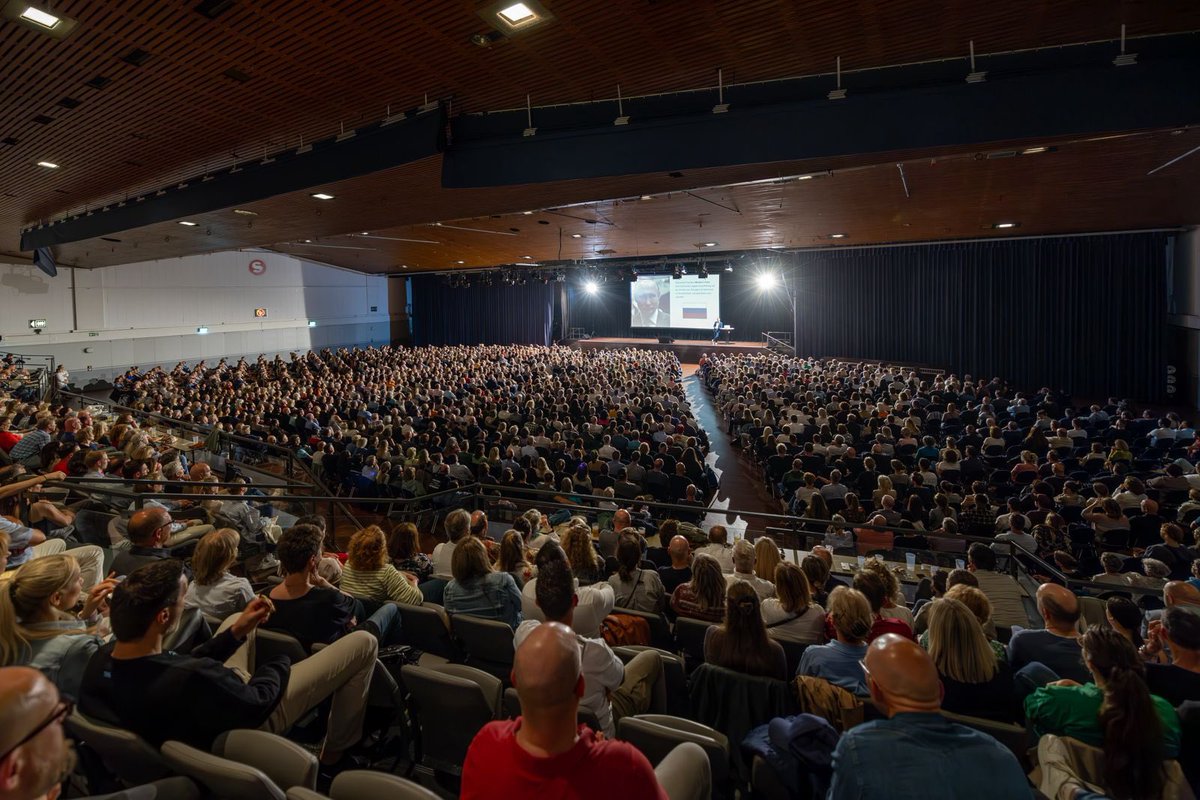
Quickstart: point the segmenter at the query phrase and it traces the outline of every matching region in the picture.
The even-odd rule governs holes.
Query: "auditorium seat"
[[[1029,751],[1035,745],[1029,732],[1023,726],[976,717],[961,715],[942,710],[941,714],[950,720],[990,735],[1010,750],[1027,773],[1032,768]]]
[[[450,633],[449,620],[442,606],[434,603],[426,602],[419,606],[403,604],[397,605],[400,616],[402,636],[405,642],[423,653],[419,662],[421,666],[435,666],[436,664],[462,660],[462,653]]]
[[[439,795],[410,780],[391,774],[370,770],[348,770],[337,775],[332,782],[328,796],[303,787],[293,787],[286,792],[287,800],[379,800],[384,797],[390,800],[439,800]]]
[[[465,663],[495,676],[506,685],[510,683],[515,649],[514,644],[514,630],[507,624],[497,620],[486,619],[464,614],[451,616],[451,629],[465,653]]]
[[[155,748],[135,733],[85,716],[76,709],[65,721],[65,728],[73,738],[98,756],[105,770],[112,774],[126,787],[142,785],[170,775],[172,770]]]
[[[617,725],[617,738],[629,742],[645,755],[655,767],[683,742],[693,742],[703,749],[708,759],[714,788],[724,788],[729,776],[730,743],[725,735],[703,724],[674,716],[650,714],[622,718]]]
[[[276,734],[255,730],[233,730],[217,738],[211,754],[177,741],[167,741],[162,748],[163,760],[177,772],[187,776],[206,787],[213,796],[233,800],[285,800],[285,787],[298,786],[314,790],[318,771],[317,757],[302,747]]]
[[[503,715],[510,719],[514,719],[521,715],[521,705],[518,690],[514,687],[510,687],[505,690],[503,697]],[[593,730],[599,733],[603,732],[598,718],[593,711],[580,706],[577,713],[577,722],[586,725]]]
[[[685,657],[689,672],[704,661],[703,648],[706,631],[715,623],[681,616],[676,621],[674,631],[679,650]]]
[[[503,687],[499,679],[483,671],[461,664],[447,664],[435,669],[406,664],[401,671],[402,679],[409,696],[409,708],[417,727],[415,761],[440,771],[459,775],[469,746],[476,733],[488,722],[499,717],[502,706]]]

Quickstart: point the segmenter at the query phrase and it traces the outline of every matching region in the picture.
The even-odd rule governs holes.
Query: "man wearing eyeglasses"
[[[56,687],[37,670],[24,667],[0,667],[0,800],[30,800],[43,797],[54,799],[59,794],[59,785],[72,770],[75,762],[75,753],[70,743],[66,741],[61,723],[71,711],[71,703],[61,700]]]
[[[111,568],[120,575],[127,575],[143,565],[172,557],[166,545],[172,536],[174,521],[169,511],[161,507],[148,507],[134,513],[127,524],[127,535],[133,546],[117,553]]]

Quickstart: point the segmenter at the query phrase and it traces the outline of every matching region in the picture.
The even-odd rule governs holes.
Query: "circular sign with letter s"
[[[254,275],[261,275],[265,273],[266,269],[266,265],[264,261],[260,259],[255,259],[249,262],[248,269],[249,272]]]

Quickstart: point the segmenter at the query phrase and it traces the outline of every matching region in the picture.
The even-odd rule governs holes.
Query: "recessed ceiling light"
[[[643,195],[639,198],[642,200],[651,200],[653,196],[649,195]]]
[[[192,227],[197,226],[197,223],[190,221],[180,221],[179,224],[185,226]]]
[[[834,239],[838,239],[845,238],[847,234],[843,233],[830,233],[830,238]]]
[[[704,241],[703,246],[708,247],[713,247],[717,246],[718,242],[705,242]]]
[[[49,30],[55,29],[62,21],[60,17],[54,15],[41,10],[32,6],[28,6],[19,16],[22,19],[40,26]]]
[[[518,24],[527,21],[535,16],[534,12],[524,3],[516,3],[497,12],[507,21],[513,24]]]
[[[1024,149],[1022,152],[1023,155],[1042,153],[1047,151],[1049,147],[1043,146],[1036,146]]]
[[[525,211],[524,210],[523,215],[531,215],[535,212],[531,211]]]
[[[532,256],[530,255],[523,255],[522,258],[527,259],[532,259]]]
[[[256,216],[257,212],[245,209],[233,209],[233,213],[241,215],[250,216]]]
[[[306,239],[302,241],[307,244],[310,243],[311,243],[312,240],[310,239]]]
[[[322,200],[332,200],[335,196],[327,193],[321,192],[311,194],[311,197]]]
[[[582,238],[582,234],[576,233],[571,235],[571,237],[577,239]]]
[[[994,228],[999,229],[1009,229],[1017,227],[1018,223],[1012,222],[998,222],[993,225]]]
[[[39,166],[50,169],[58,169],[59,165],[55,163],[47,161],[40,161],[36,163]]]
[[[464,262],[466,261],[461,260],[457,260],[456,263],[461,265],[466,263]]]
[[[364,236],[369,235],[369,232],[367,231],[362,231],[361,234],[362,235]]]
[[[810,180],[814,178],[814,175],[810,174],[802,175],[797,177],[797,180]]]

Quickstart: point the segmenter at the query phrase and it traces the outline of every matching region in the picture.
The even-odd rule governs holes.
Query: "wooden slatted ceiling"
[[[196,217],[197,228],[164,223],[119,235],[120,242],[89,241],[60,248],[61,262],[91,267],[272,243],[278,250],[366,272],[410,272],[486,266],[577,259],[642,257],[693,252],[711,254],[744,249],[862,244],[1003,235],[1071,233],[1195,224],[1200,218],[1200,158],[1187,159],[1150,177],[1146,172],[1197,145],[1200,131],[1163,132],[1076,142],[1057,141],[1055,152],[993,160],[976,158],[976,153],[894,152],[870,161],[846,158],[824,163],[800,162],[695,171],[678,180],[662,174],[488,189],[444,190],[439,187],[440,157],[328,187],[337,199],[322,203],[301,192],[250,205],[257,217],[236,216],[229,210]],[[805,181],[699,188],[807,173],[818,169],[839,169],[833,176]],[[652,200],[608,200],[566,207],[595,197],[635,198],[644,191],[656,195]],[[906,199],[895,164],[903,160],[912,197]],[[989,227],[998,221],[1017,221],[1021,226],[1005,234]],[[831,233],[847,233],[846,240],[829,240]],[[696,247],[709,240],[719,244],[713,248]],[[528,216],[522,210],[544,209]]]
[[[0,52],[5,53],[0,91],[0,138],[15,137],[17,146],[0,145],[0,250],[12,250],[12,237],[22,224],[184,177],[237,153],[244,157],[265,148],[331,134],[341,120],[350,125],[381,116],[386,105],[412,106],[424,96],[454,96],[456,111],[473,111],[521,105],[527,92],[540,104],[611,97],[617,84],[628,95],[711,85],[720,66],[727,81],[754,81],[829,70],[839,54],[847,69],[966,54],[969,39],[983,52],[1113,38],[1124,21],[1131,36],[1200,28],[1200,7],[1187,0],[1105,2],[1022,0],[1001,4],[915,0],[851,4],[838,0],[745,0],[736,4],[717,0],[546,0],[555,20],[484,50],[468,43],[471,34],[486,30],[473,0],[426,2],[363,2],[359,0],[241,0],[214,21],[192,11],[193,0],[60,0],[53,9],[79,21],[77,32],[60,42],[13,23],[0,21]],[[119,59],[135,47],[152,54],[143,66],[130,66]],[[232,66],[251,78],[240,84],[222,75]],[[98,75],[112,79],[102,91],[84,87]],[[43,158],[63,165],[55,174],[33,165]],[[82,100],[74,110],[56,105],[63,96]],[[39,113],[54,118],[44,126],[32,121]]]

